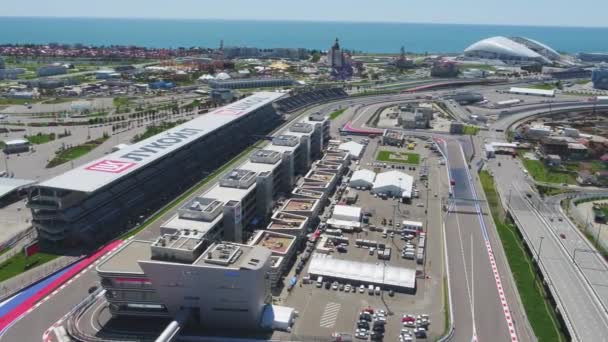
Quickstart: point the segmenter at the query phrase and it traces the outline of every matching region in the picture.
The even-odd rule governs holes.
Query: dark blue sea
[[[245,46],[265,48],[280,47],[297,47],[326,50],[336,37],[340,38],[343,47],[357,51],[381,53],[398,51],[402,45],[408,51],[419,53],[430,52],[461,52],[469,45],[480,39],[497,35],[529,37],[547,44],[557,50],[570,53],[581,52],[608,52],[608,28],[512,26],[400,23],[364,23],[330,22],[221,20],[114,19],[64,18],[26,18],[0,17],[0,44],[13,43],[80,43],[88,45],[133,45],[170,48],[185,47],[218,47],[221,39],[226,46]]]

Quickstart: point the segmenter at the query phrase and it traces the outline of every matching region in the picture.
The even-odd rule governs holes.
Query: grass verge
[[[576,183],[576,179],[574,175],[568,172],[557,170],[551,168],[546,166],[542,161],[523,158],[522,160],[524,165],[530,174],[536,181],[550,183],[560,183],[574,184]]]
[[[103,143],[108,138],[100,138],[98,139],[89,141],[81,145],[71,147],[59,152],[46,166],[46,168],[51,168],[65,163],[78,158],[88,153]]]
[[[380,150],[377,155],[376,160],[386,162],[406,164],[414,164],[418,165],[420,161],[420,155],[415,153],[397,152],[390,151],[384,150]]]
[[[334,120],[335,119],[345,112],[346,108],[332,112],[329,116],[330,120]]]
[[[45,134],[41,133],[37,133],[39,134],[24,137],[32,144],[37,144],[35,145],[47,143],[51,141],[55,140],[56,136],[55,133]]]
[[[466,125],[464,128],[463,133],[466,135],[475,135],[479,132],[480,128],[479,127]]]
[[[126,239],[137,234],[146,228],[168,212],[174,208],[184,200],[196,192],[202,187],[213,180],[219,175],[239,161],[243,156],[247,155],[256,149],[261,147],[262,142],[259,141],[223,165],[185,193],[175,199],[154,215],[145,221],[142,225],[119,236],[118,239]]]
[[[163,132],[180,124],[186,122],[186,120],[179,120],[175,122],[164,122],[157,125],[152,125],[148,127],[144,133],[135,135],[131,141],[133,143],[138,142]]]
[[[1,264],[0,265],[0,282],[4,281],[20,274],[32,268],[32,267],[39,266],[52,260],[60,256],[61,255],[49,254],[40,252],[26,258],[24,253],[18,253]]]
[[[538,341],[542,342],[565,341],[566,338],[558,321],[554,310],[547,299],[545,291],[540,280],[537,276],[532,260],[525,247],[523,241],[518,234],[517,227],[501,218],[502,207],[500,205],[498,195],[495,190],[493,177],[486,171],[481,171],[479,175],[500,238],[522,302],[527,316]]]

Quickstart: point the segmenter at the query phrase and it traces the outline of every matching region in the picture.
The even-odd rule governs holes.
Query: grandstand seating
[[[321,89],[299,93],[280,100],[275,103],[278,111],[285,113],[290,113],[310,105],[321,102],[343,98],[348,96],[346,92],[341,88],[330,88],[326,89]]]

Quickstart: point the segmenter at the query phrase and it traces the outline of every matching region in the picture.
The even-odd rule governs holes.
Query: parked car
[[[362,283],[359,288],[359,292],[362,293],[366,292],[365,291],[365,287]]]
[[[333,282],[332,285],[332,289],[334,290],[338,290],[339,286],[339,283],[337,282]]]

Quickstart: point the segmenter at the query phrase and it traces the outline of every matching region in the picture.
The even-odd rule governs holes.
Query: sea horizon
[[[50,17],[44,16],[10,17],[0,16],[0,44],[44,44],[53,43],[94,45],[133,45],[154,48],[199,47],[217,48],[223,39],[225,46],[242,46],[264,48],[304,48],[313,50],[327,50],[337,36],[345,49],[369,53],[397,53],[402,45],[407,52],[421,53],[460,53],[468,46],[478,40],[498,35],[511,36],[525,36],[542,42],[559,51],[568,53],[608,51],[608,27],[511,25],[493,24],[399,22],[294,20],[169,18],[121,17]]]

